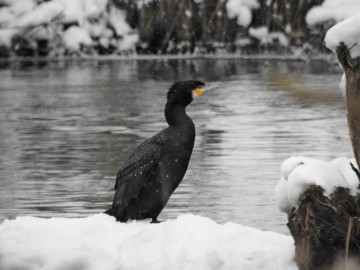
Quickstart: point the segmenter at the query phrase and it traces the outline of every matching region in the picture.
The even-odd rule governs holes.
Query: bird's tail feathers
[[[113,208],[111,208],[107,210],[103,213],[113,216],[114,216],[115,213],[114,212]]]

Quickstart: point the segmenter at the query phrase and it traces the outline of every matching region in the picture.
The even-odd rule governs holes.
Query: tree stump
[[[352,196],[347,189],[338,187],[330,197],[326,196],[323,189],[319,186],[314,186],[310,187],[300,199],[300,205],[292,210],[288,217],[289,221],[287,225],[295,241],[295,260],[300,270],[344,269],[347,270],[360,269],[360,195]],[[344,43],[341,43],[336,50],[338,60],[342,66],[346,77],[346,104],[347,104],[349,133],[356,161],[359,166],[360,162],[360,58],[352,58],[349,50]],[[360,180],[360,172],[351,164],[350,164],[358,177]]]
[[[340,43],[336,50],[337,57],[344,71],[346,79],[346,100],[348,115],[348,119],[349,133],[352,144],[353,149],[355,158],[358,165],[360,164],[360,58],[352,58],[350,54],[350,49],[344,43]]]
[[[350,196],[348,190],[338,187],[330,197],[324,196],[324,190],[319,186],[314,186],[310,187],[306,193],[302,195],[300,205],[289,214],[289,221],[287,225],[295,241],[295,260],[300,270],[323,270],[336,269],[347,270],[360,269],[360,196]]]

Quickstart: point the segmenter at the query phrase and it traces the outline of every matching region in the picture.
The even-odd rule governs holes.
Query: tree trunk
[[[358,165],[360,164],[360,58],[351,58],[349,50],[343,42],[337,48],[336,53],[339,61],[343,68],[346,78],[346,99],[348,115],[348,119],[349,133],[351,140],[355,158]]]
[[[302,196],[300,205],[289,214],[289,221],[287,225],[295,241],[295,260],[300,270],[351,270],[360,269],[360,210],[359,206],[360,196],[351,196],[345,188],[337,188],[333,194],[329,197],[324,195],[324,190],[319,186],[313,186]]]
[[[328,197],[324,195],[324,190],[319,186],[311,186],[300,199],[300,203],[298,207],[293,209],[289,216],[289,221],[287,225],[295,241],[295,260],[300,270],[312,270],[339,269],[351,270],[360,269],[360,194],[353,196],[349,195],[349,190],[339,187]],[[360,165],[360,58],[352,58],[348,49],[343,42],[337,48],[337,57],[343,68],[346,78],[346,99],[348,114],[348,120],[349,132],[357,164]],[[353,166],[353,168],[359,178],[360,174]]]

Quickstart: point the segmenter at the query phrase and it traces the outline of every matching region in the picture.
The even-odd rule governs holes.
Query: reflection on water
[[[0,221],[22,215],[71,217],[88,215],[103,211],[111,205],[115,175],[121,161],[143,140],[166,126],[163,114],[166,90],[174,80],[195,78],[207,81],[222,81],[222,87],[207,93],[192,103],[188,110],[197,127],[196,143],[189,168],[184,180],[170,200],[160,219],[173,218],[183,213],[193,213],[210,217],[219,222],[230,221],[263,229],[287,232],[285,215],[278,211],[274,196],[274,188],[278,180],[281,161],[292,155],[306,155],[328,160],[340,156],[352,156],[348,135],[345,108],[338,86],[340,74],[338,69],[325,63],[268,62],[249,60],[162,60],[158,61],[86,61],[78,63],[5,63],[0,70],[1,83],[0,88]],[[301,91],[306,91],[305,99]],[[327,102],[329,94],[332,102]]]

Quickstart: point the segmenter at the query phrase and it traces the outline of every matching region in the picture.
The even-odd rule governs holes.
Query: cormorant
[[[157,217],[165,206],[171,195],[181,182],[186,172],[193,149],[195,137],[195,127],[193,122],[189,116],[185,113],[185,108],[192,102],[193,98],[201,94],[207,90],[216,87],[219,83],[213,83],[205,86],[205,83],[195,80],[174,82],[167,94],[167,102],[165,106],[165,117],[169,126],[152,137],[141,143],[122,165],[118,171],[115,186],[115,193],[112,206],[106,213],[115,217],[118,221],[125,222],[129,219],[133,219],[137,220],[142,219],[152,218],[152,223],[158,223]]]

